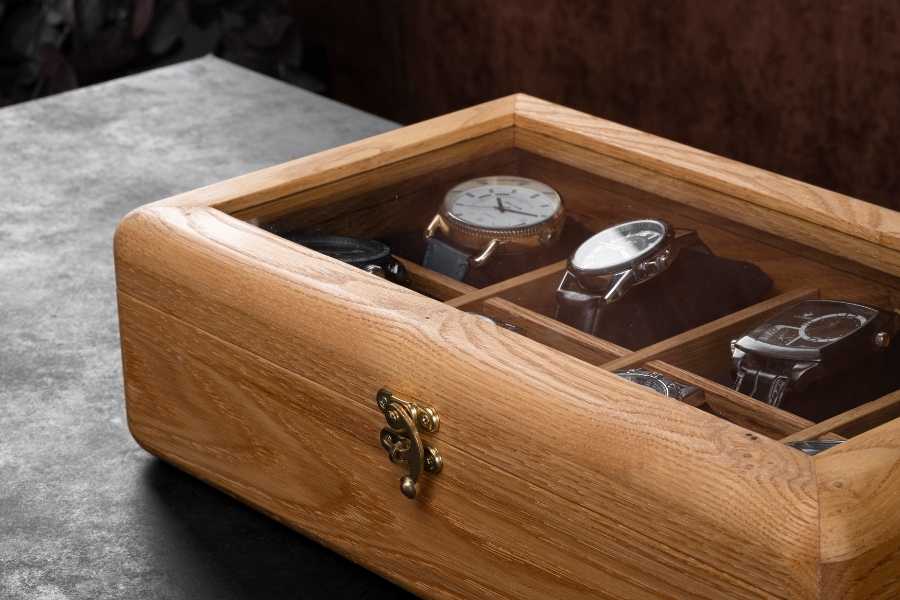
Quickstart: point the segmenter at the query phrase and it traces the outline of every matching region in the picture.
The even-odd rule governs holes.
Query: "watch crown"
[[[891,336],[886,332],[877,332],[874,337],[874,342],[877,347],[882,348],[886,348],[890,345],[891,341]]]
[[[737,341],[736,339],[732,339],[731,341],[730,339],[730,349],[732,354],[733,354],[735,350],[737,345]]]

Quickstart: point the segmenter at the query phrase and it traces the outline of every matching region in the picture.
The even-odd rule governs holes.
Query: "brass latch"
[[[420,405],[398,398],[388,389],[380,389],[376,396],[378,406],[384,415],[388,426],[382,429],[380,436],[381,444],[393,463],[407,464],[409,473],[401,478],[401,491],[407,498],[414,499],[416,495],[416,485],[423,470],[430,474],[438,474],[442,468],[442,459],[437,449],[421,441],[420,433],[437,433],[440,423],[439,417],[433,408]]]

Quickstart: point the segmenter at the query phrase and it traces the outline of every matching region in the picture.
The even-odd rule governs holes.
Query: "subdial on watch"
[[[560,211],[561,202],[558,193],[547,185],[527,178],[511,177],[488,177],[462,183],[448,192],[445,209],[452,218],[469,225],[489,229],[510,229],[525,228],[539,225],[553,218]]]
[[[791,347],[797,340],[801,339],[798,332],[800,328],[790,325],[774,324],[757,333],[759,341],[776,346],[785,347]]]
[[[803,340],[814,344],[826,344],[847,336],[865,325],[867,320],[864,316],[851,313],[835,313],[814,318],[801,326],[798,333]]]

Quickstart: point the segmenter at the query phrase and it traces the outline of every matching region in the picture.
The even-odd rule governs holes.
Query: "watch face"
[[[833,301],[805,301],[794,306],[751,331],[748,336],[762,343],[782,348],[812,349],[817,350],[846,337],[862,328],[878,314],[877,310],[865,306],[849,303]]]
[[[661,378],[660,374],[642,369],[628,369],[630,370],[616,371],[616,375],[627,380],[652,389],[665,396],[669,396],[669,388]]]
[[[670,229],[668,225],[661,221],[648,219],[628,222],[611,227],[596,234],[580,245],[572,257],[569,265],[577,271],[594,272],[613,271],[655,251],[666,237]]]
[[[467,181],[456,186],[448,192],[444,202],[444,210],[449,217],[469,226],[483,229],[512,230],[537,226],[553,219],[561,209],[561,200],[559,194],[552,188],[540,182],[527,178],[511,176],[490,176]]]

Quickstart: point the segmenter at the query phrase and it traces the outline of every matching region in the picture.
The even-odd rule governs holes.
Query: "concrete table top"
[[[0,598],[56,600],[82,598],[162,599],[317,598],[408,598],[400,589],[143,452],[129,436],[125,422],[112,255],[113,228],[129,210],[154,200],[394,128],[391,123],[220,60],[208,57],[0,110]]]

